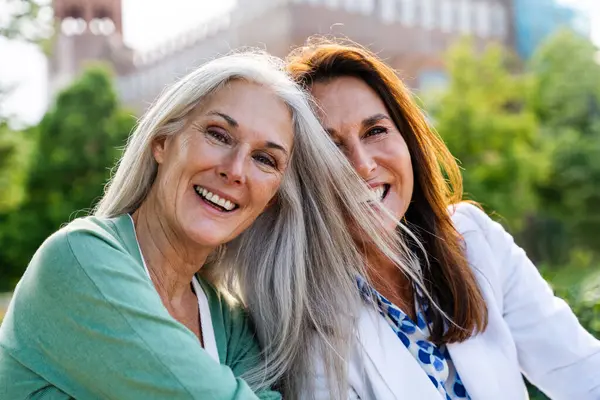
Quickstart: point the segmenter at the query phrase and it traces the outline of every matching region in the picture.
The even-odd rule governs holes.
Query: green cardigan
[[[202,347],[193,333],[169,315],[145,271],[132,224],[127,214],[112,219],[92,217],[77,219],[48,238],[35,254],[15,291],[13,299],[0,329],[0,399],[170,399],[280,399],[280,394],[266,390],[256,394],[239,377],[253,365],[261,362],[260,352],[251,327],[241,309],[232,308],[207,282],[201,280],[208,300],[221,365],[216,363]]]

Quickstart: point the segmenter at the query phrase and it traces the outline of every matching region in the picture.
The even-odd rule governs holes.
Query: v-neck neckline
[[[202,285],[196,275],[193,276],[191,284],[197,298],[199,309],[199,316],[201,328],[201,342],[204,348],[214,360],[220,363],[214,330],[212,322],[211,314],[207,296]],[[151,278],[150,273],[144,258],[135,229],[135,224],[131,215],[127,213],[133,233],[140,259],[150,283],[154,288],[154,283]]]

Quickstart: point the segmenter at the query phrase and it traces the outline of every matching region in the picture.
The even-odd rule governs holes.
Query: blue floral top
[[[368,300],[375,300],[380,314],[384,317],[398,337],[414,357],[445,400],[466,399],[470,398],[456,370],[445,345],[437,346],[429,341],[430,333],[426,318],[428,305],[426,300],[417,294],[417,301],[418,307],[416,324],[403,312],[363,280],[359,278],[358,285],[364,298]]]

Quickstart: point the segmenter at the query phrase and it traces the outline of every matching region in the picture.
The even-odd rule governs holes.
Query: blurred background
[[[600,2],[593,0],[166,0],[0,0],[0,293],[0,320],[14,288],[32,255],[45,238],[65,223],[88,212],[97,200],[135,120],[169,83],[212,57],[242,46],[257,46],[282,57],[315,33],[349,38],[372,49],[394,67],[410,87],[432,123],[462,165],[465,182],[465,197],[477,201],[513,234],[558,293],[570,303],[587,329],[600,338],[600,71],[598,47],[600,37]],[[545,397],[533,391],[534,398]]]

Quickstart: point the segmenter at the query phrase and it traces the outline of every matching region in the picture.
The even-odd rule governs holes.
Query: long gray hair
[[[219,288],[234,295],[246,305],[254,321],[265,359],[243,377],[255,389],[276,384],[286,398],[294,398],[311,387],[311,373],[316,367],[314,354],[321,353],[330,383],[331,397],[343,397],[347,389],[346,362],[355,334],[354,327],[362,301],[355,282],[358,276],[367,277],[363,259],[349,231],[349,220],[355,230],[374,243],[426,292],[423,286],[418,263],[396,235],[387,235],[380,227],[381,218],[391,218],[383,209],[376,210],[366,202],[372,194],[325,132],[313,112],[308,96],[285,74],[282,61],[260,52],[244,52],[218,58],[203,65],[180,80],[162,94],[142,118],[128,142],[124,153],[95,211],[98,216],[114,216],[135,211],[146,198],[154,182],[158,166],[151,153],[151,142],[158,136],[179,134],[194,109],[211,94],[233,80],[245,80],[269,87],[290,108],[294,127],[294,144],[290,162],[274,203],[240,236],[224,246],[201,271]]]

